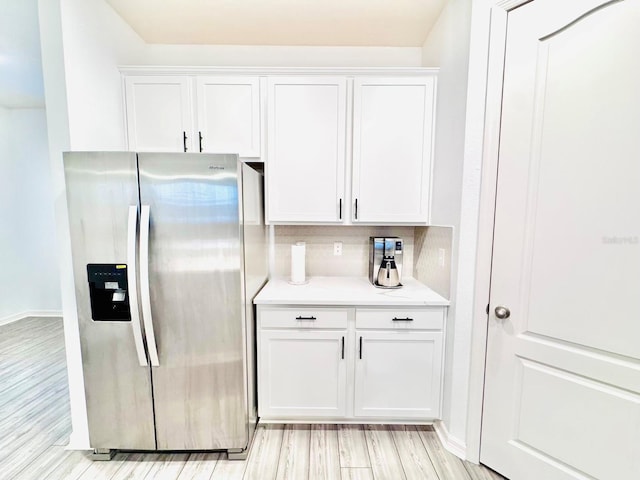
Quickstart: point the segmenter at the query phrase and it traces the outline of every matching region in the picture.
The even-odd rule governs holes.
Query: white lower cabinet
[[[335,417],[345,416],[346,410],[346,361],[344,357],[344,350],[346,331],[325,331],[310,329],[298,330],[264,330],[260,332],[259,373],[259,411],[261,416],[272,418]]]
[[[358,331],[356,337],[358,352],[355,370],[355,392],[354,415],[358,417],[393,417],[411,419],[439,418],[441,373],[442,339],[442,332],[419,332],[404,330],[400,331]]]
[[[444,326],[446,307],[404,308],[374,307],[352,308],[299,306],[258,306],[258,408],[262,421],[345,421],[426,422],[440,418],[442,382]]]

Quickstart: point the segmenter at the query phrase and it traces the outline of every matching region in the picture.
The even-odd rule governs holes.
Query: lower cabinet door
[[[442,347],[442,332],[388,331],[384,332],[360,330],[356,332],[355,417],[391,417],[401,419],[435,419],[440,417]]]
[[[322,417],[343,417],[346,413],[346,368],[345,349],[346,331],[288,330],[262,330],[260,334],[259,393],[258,391],[259,416],[265,418]]]

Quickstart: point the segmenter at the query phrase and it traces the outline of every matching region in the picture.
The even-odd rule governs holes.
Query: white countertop
[[[303,285],[290,285],[287,278],[273,278],[267,283],[254,299],[254,303],[258,305],[312,305],[393,306],[449,306],[449,301],[413,278],[402,278],[403,287],[396,289],[383,289],[374,287],[366,277],[308,277],[308,283]]]

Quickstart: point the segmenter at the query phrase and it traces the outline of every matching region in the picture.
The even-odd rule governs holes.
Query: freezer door
[[[90,441],[91,448],[132,449],[155,449],[150,367],[140,365],[147,362],[140,329],[123,308],[122,303],[128,301],[134,320],[137,306],[135,281],[131,283],[121,272],[130,272],[129,278],[135,279],[135,264],[130,264],[135,253],[128,245],[135,237],[138,192],[135,153],[88,153],[75,152],[64,154],[67,197],[78,320],[81,344]],[[119,311],[111,317],[107,311],[110,306]]]
[[[152,367],[157,443],[160,450],[245,448],[248,440],[246,385],[244,377],[242,308],[241,245],[237,155],[170,154],[140,153],[138,157],[142,209],[149,205],[149,233],[148,246],[141,242],[141,260],[148,249],[150,311],[145,312],[147,323],[152,320],[159,366]],[[145,275],[145,266],[141,264],[141,283]]]

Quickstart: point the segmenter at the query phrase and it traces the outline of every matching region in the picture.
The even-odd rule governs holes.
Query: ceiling
[[[37,0],[0,0],[0,106],[12,108],[44,107],[43,81],[41,63]]]
[[[135,31],[148,43],[179,44],[330,46],[374,46],[421,47],[447,0],[162,0],[106,0]]]
[[[421,47],[447,0],[150,0],[106,0],[120,15],[147,43],[180,44],[325,46],[376,46]],[[44,107],[44,96],[38,18],[38,0],[0,0],[0,106],[11,108]]]

